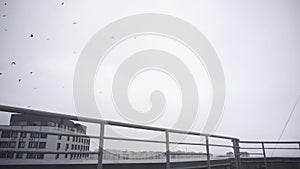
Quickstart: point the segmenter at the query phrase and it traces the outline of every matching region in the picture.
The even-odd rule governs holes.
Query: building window
[[[0,158],[10,158],[10,159],[14,157],[14,153],[10,152],[0,152]]]
[[[39,138],[39,134],[37,133],[31,133],[30,136],[30,138]]]
[[[42,123],[40,122],[33,122],[33,126],[41,126]]]
[[[18,132],[16,132],[12,131],[11,134],[11,138],[17,138],[18,136]]]
[[[72,150],[74,150],[74,144],[72,144],[71,149]]]
[[[18,148],[24,148],[25,146],[25,141],[19,141],[18,146]]]
[[[61,146],[61,143],[57,143],[57,150],[59,150]]]
[[[4,152],[0,152],[0,160],[2,158],[6,158],[6,153]]]
[[[41,133],[40,136],[40,138],[47,138],[47,134],[43,133]]]
[[[58,137],[58,140],[61,140],[62,138],[62,136],[60,134]]]
[[[7,158],[13,159],[12,158],[14,157],[14,153],[10,152],[7,153]]]
[[[53,122],[48,122],[48,126],[50,126],[54,127],[55,125],[55,123]]]
[[[45,149],[46,147],[46,142],[39,142],[39,148],[41,149]]]
[[[66,152],[69,148],[69,144],[66,144],[65,150]]]
[[[36,153],[27,153],[27,154],[26,158],[29,159],[35,159],[37,155]]]
[[[0,148],[8,148],[9,142],[7,141],[1,141],[0,144]]]
[[[56,154],[56,159],[60,158],[59,157],[59,154]]]
[[[16,153],[16,158],[18,159],[22,159],[23,157],[23,153]]]
[[[9,131],[2,131],[1,136],[3,138],[10,138],[11,132]]]
[[[38,142],[29,142],[28,148],[37,148],[38,146]]]
[[[44,154],[42,153],[27,153],[27,154],[26,158],[29,159],[44,159]]]
[[[67,136],[67,141],[71,140],[70,139],[70,136]]]
[[[20,134],[20,138],[26,138],[27,137],[27,133],[25,132],[21,132]]]
[[[27,124],[27,121],[20,121],[19,124],[21,126],[27,126],[28,122]]]
[[[68,158],[68,154],[65,154],[65,158]]]
[[[9,144],[9,148],[15,148],[16,146],[16,141],[11,141]]]
[[[44,159],[44,154],[42,153],[38,153],[37,155],[37,159]]]

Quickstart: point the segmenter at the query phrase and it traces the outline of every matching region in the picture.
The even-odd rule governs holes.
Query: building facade
[[[80,153],[82,152],[88,152],[90,148],[90,138],[86,134],[86,126],[72,122],[73,121],[54,118],[47,118],[38,116],[26,115],[12,114],[9,125],[5,125],[0,126],[0,151],[0,160],[6,159],[17,160],[27,159],[34,160],[73,160],[88,159],[90,154]]]

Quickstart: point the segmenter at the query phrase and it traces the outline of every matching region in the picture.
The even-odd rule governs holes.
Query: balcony
[[[10,126],[11,127],[0,126],[1,133],[6,132],[6,133],[33,133],[41,135],[48,135],[47,139],[61,140],[63,137],[69,146],[70,137],[77,138],[76,140],[85,140],[83,138],[98,139],[98,147],[97,151],[92,151],[85,147],[79,145],[89,143],[85,141],[77,141],[80,148],[61,147],[61,143],[57,149],[23,149],[16,146],[9,147],[9,141],[22,139],[12,134],[5,138],[1,138],[2,142],[8,142],[0,148],[1,157],[0,162],[0,169],[67,169],[85,168],[86,169],[112,169],[116,168],[121,169],[149,168],[162,169],[180,168],[187,169],[197,168],[252,169],[296,169],[300,168],[300,160],[299,156],[300,148],[300,141],[244,141],[237,138],[224,136],[162,128],[110,121],[67,115],[58,113],[27,109],[9,106],[0,105],[0,111],[4,112],[39,116],[47,118],[57,118],[67,120],[77,121],[99,125],[100,130],[99,135],[92,135],[75,132],[62,132],[63,130],[56,131],[46,130],[30,130],[23,127],[21,128]],[[115,159],[109,159],[107,151],[104,146],[104,142],[109,140],[132,142],[136,143],[140,142],[148,144],[159,144],[164,146],[165,148],[150,157],[143,157],[142,153],[138,154],[135,152],[118,152],[111,156]],[[128,138],[114,137],[105,135],[104,130],[108,126],[114,126],[129,129],[135,129],[159,132],[164,134],[164,140],[156,140],[137,138]],[[171,134],[187,135],[201,138],[204,142],[192,142],[174,141],[169,138]],[[206,152],[171,151],[170,145],[182,145],[202,147]],[[49,159],[32,159],[28,158],[17,159],[17,154],[43,154],[43,157],[49,155]],[[211,151],[216,148],[224,148],[232,150],[225,155],[214,155]],[[282,150],[294,153],[289,153],[274,157],[269,153],[275,150]],[[211,141],[215,139],[219,139],[218,144]],[[117,154],[122,154],[122,157],[115,157]],[[65,160],[56,160],[60,158],[65,158]],[[50,155],[54,155],[54,160]],[[24,134],[21,138],[24,139]]]

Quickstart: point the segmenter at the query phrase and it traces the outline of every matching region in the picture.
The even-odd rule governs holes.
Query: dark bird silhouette
[[[1,75],[2,75],[1,71],[0,74]]]
[[[21,79],[18,79],[18,82],[21,82]]]
[[[12,64],[10,65],[16,65],[16,62],[14,61],[10,63]]]
[[[31,74],[33,74],[32,70],[30,73]]]
[[[64,2],[62,2],[61,5],[64,5]]]
[[[31,34],[30,37],[33,37],[33,34]]]
[[[73,22],[73,24],[77,24],[77,22]]]

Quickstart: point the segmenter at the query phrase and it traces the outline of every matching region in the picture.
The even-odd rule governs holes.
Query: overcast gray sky
[[[161,1],[157,0],[147,1],[132,0],[126,1],[119,0],[101,1],[43,1],[35,0],[19,1],[15,0],[5,1],[1,0],[0,7],[0,74],[0,103],[46,110],[50,110],[75,114],[72,92],[73,76],[77,60],[86,43],[95,33],[108,24],[123,17],[143,13],[160,13],[175,16],[184,20],[198,28],[208,39],[216,51],[224,71],[226,83],[226,102],[222,118],[215,133],[253,140],[277,140],[293,106],[300,92],[300,0],[256,0],[242,1],[238,0],[222,1],[207,1],[191,0],[187,1],[171,0]],[[284,140],[300,140],[300,106],[298,104],[282,138]],[[177,97],[176,85],[165,77],[154,72],[150,72],[148,76],[157,80],[167,79],[162,86],[169,86],[168,93],[173,93]],[[149,42],[160,41],[162,48],[167,49],[177,45],[166,40],[144,37],[144,48]],[[145,101],[133,102],[144,95],[131,95],[133,104],[141,110],[150,108]],[[138,78],[132,89],[136,85],[137,94],[143,87],[138,83],[144,81],[147,74]],[[134,41],[121,45],[117,52],[122,53],[127,50],[129,46],[134,46]],[[152,125],[169,127],[173,121],[162,120]],[[201,131],[203,119],[199,118],[195,126],[194,131]],[[123,121],[121,118],[112,113],[104,117],[108,119]],[[1,112],[0,122],[6,123],[8,116]],[[176,99],[169,106],[170,112],[178,106]],[[196,72],[202,68],[191,63],[190,67]],[[182,52],[177,47],[173,52]],[[104,70],[104,76],[99,76],[101,80],[107,74]],[[113,70],[115,61],[111,61]],[[105,71],[110,72],[109,65]],[[188,60],[187,56],[180,58]],[[110,110],[110,106],[103,108]],[[15,61],[15,65],[10,64]]]

